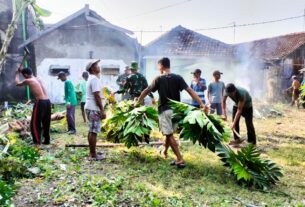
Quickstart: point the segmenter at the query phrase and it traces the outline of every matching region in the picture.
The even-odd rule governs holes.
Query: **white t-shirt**
[[[101,91],[102,89],[102,85],[100,80],[97,76],[93,75],[89,75],[89,77],[87,83],[87,89],[86,100],[85,109],[100,111],[100,110],[96,103],[94,96],[94,92],[95,92],[99,91],[100,93],[101,99],[102,97]]]

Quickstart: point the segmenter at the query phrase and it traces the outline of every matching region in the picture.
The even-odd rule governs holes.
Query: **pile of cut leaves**
[[[138,146],[140,142],[145,142],[149,143],[149,136],[152,130],[156,129],[158,126],[157,122],[158,118],[158,113],[156,109],[152,107],[148,106],[141,106],[136,108],[134,107],[135,103],[132,101],[122,101],[117,103],[110,105],[107,114],[108,118],[103,121],[102,130],[102,134],[110,141],[117,143],[123,143],[129,148],[133,146]]]
[[[257,187],[261,189],[265,189],[276,183],[282,175],[281,169],[276,164],[270,160],[265,160],[260,157],[260,151],[252,144],[242,148],[236,153],[227,145],[223,143],[230,139],[230,130],[226,128],[221,119],[217,115],[211,114],[207,115],[202,111],[194,107],[175,101],[171,101],[171,107],[174,112],[173,120],[177,122],[181,131],[180,132],[180,137],[186,140],[190,140],[194,143],[198,143],[204,147],[209,149],[217,154],[226,167],[230,169],[234,176],[241,185]]]

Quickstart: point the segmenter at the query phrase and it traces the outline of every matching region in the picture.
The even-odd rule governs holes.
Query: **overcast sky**
[[[44,19],[44,23],[54,23],[84,7],[85,4],[89,4],[90,8],[112,23],[130,30],[137,31],[144,30],[160,31],[167,31],[178,25],[194,30],[214,27],[231,26],[234,21],[237,25],[242,24],[274,20],[303,15],[305,7],[305,0],[37,0],[38,5],[52,12],[52,16]],[[304,18],[299,18],[290,20],[268,24],[236,28],[235,43],[242,42],[296,32],[300,32],[304,30]],[[227,43],[234,43],[234,28],[217,30],[197,31],[200,33]],[[146,44],[161,35],[163,32],[156,32],[154,33],[142,32],[142,43]],[[140,32],[135,33],[140,43],[141,39]]]

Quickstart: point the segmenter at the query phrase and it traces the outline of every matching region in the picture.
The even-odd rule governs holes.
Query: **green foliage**
[[[27,177],[29,173],[28,172],[26,166],[24,166],[22,161],[19,159],[15,157],[5,157],[7,158],[3,158],[0,160],[0,164],[1,168],[0,169],[0,173],[5,181],[7,181],[11,183],[14,183],[15,179],[25,177]]]
[[[151,107],[143,106],[137,108],[133,108],[134,102],[130,101],[124,101],[116,104],[112,110],[110,117],[103,122],[103,134],[111,141],[115,142],[124,143],[129,148],[132,146],[138,146],[139,142],[143,142],[144,141],[149,142],[149,137],[151,130],[157,128],[157,124],[158,114],[157,110]]]
[[[31,165],[35,163],[39,158],[40,156],[39,151],[35,148],[27,145],[24,141],[20,140],[18,140],[18,142],[10,147],[8,153],[13,156],[16,157],[17,157],[21,160],[24,161],[24,164],[28,164]]]
[[[224,125],[219,117],[215,115],[206,115],[204,112],[186,104],[174,101],[171,101],[171,106],[174,111],[174,115],[173,119],[176,120],[182,119],[179,125],[182,129],[180,133],[180,137],[186,140],[191,140],[194,144],[197,142],[206,148],[208,148],[215,153],[215,148],[217,144],[218,144],[222,141],[228,141],[230,137],[229,130]]]
[[[241,150],[236,153],[231,149],[227,146],[221,144],[218,145],[216,150],[218,155],[225,164],[225,166],[229,167],[235,176],[239,183],[248,186],[254,186],[265,190],[271,185],[276,183],[283,175],[280,168],[276,164],[270,160],[264,160],[260,158],[260,152],[255,146],[251,144],[247,146],[242,148]]]
[[[225,166],[230,168],[235,177],[240,184],[248,186],[254,186],[262,189],[266,189],[271,185],[276,183],[282,175],[281,170],[277,165],[270,160],[264,160],[260,158],[260,152],[255,146],[251,145],[244,147],[236,153],[229,147],[221,143],[224,141],[228,141],[230,137],[230,131],[225,126],[221,119],[216,115],[207,115],[203,112],[195,108],[179,102],[171,101],[171,106],[174,111],[174,119],[181,118],[184,120],[179,124],[181,128],[180,136],[186,140],[190,140],[195,144],[196,142],[216,153],[224,163]]]
[[[0,178],[0,206],[10,206],[11,204],[11,199],[14,195],[15,194],[15,190],[13,186],[10,185],[1,179],[1,176]]]

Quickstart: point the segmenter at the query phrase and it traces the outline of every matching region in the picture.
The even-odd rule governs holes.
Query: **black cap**
[[[196,74],[200,73],[201,75],[201,70],[200,69],[196,69],[192,72],[190,73],[192,74]]]
[[[213,76],[216,75],[222,75],[223,73],[218,70],[216,70],[213,72]]]
[[[62,71],[57,74],[58,78],[59,80],[60,78],[60,77],[64,75],[65,77],[66,75],[66,73]]]
[[[226,93],[231,93],[235,91],[236,89],[235,85],[232,83],[230,83],[226,85],[225,90]]]

